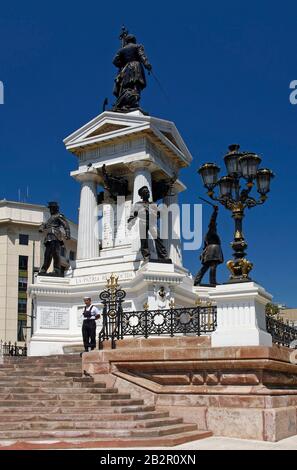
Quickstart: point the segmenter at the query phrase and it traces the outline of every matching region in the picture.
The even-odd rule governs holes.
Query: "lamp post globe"
[[[214,163],[207,163],[201,166],[198,172],[201,176],[204,184],[208,191],[208,194],[211,199],[220,203],[227,209],[231,211],[235,227],[233,240],[231,244],[233,251],[233,259],[227,262],[227,266],[231,273],[229,282],[243,282],[251,280],[249,274],[253,267],[253,264],[245,258],[247,245],[243,233],[242,224],[246,208],[251,208],[264,203],[267,198],[267,194],[270,190],[270,185],[271,181],[274,176],[273,172],[268,168],[258,169],[262,159],[256,153],[250,152],[241,152],[239,144],[233,144],[229,146],[228,151],[224,157],[227,174],[219,178],[220,168]],[[255,181],[260,198],[256,199],[250,194],[255,184]],[[220,194],[216,196],[214,191],[217,186]],[[244,179],[245,187],[240,183]]]

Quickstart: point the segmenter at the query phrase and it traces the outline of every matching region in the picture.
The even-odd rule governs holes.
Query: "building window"
[[[25,298],[18,298],[18,313],[26,313],[27,311],[27,299]]]
[[[26,292],[27,290],[28,279],[27,277],[23,277],[19,275],[18,288],[19,292]]]
[[[28,273],[28,256],[19,256],[19,262],[18,285],[18,314],[17,335],[18,341],[24,341],[23,329],[27,324],[27,295]]]
[[[19,244],[22,245],[28,245],[29,243],[29,235],[23,234],[19,234]]]
[[[28,256],[19,256],[19,270],[22,270],[27,271],[28,267]]]
[[[71,261],[74,261],[75,259],[76,253],[74,251],[70,251],[69,257]]]
[[[65,247],[63,245],[60,250],[60,253],[62,257],[65,257],[66,253]]]

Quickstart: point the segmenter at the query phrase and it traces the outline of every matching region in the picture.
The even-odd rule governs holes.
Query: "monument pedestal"
[[[266,330],[266,326],[265,305],[271,301],[272,297],[263,287],[253,282],[244,282],[242,283],[234,283],[219,285],[213,290],[209,294],[210,299],[217,305],[217,326],[216,331],[212,334],[211,343],[213,347],[232,346],[272,346],[272,339],[270,334]]]
[[[56,354],[64,354],[64,346],[82,344],[82,335],[81,330],[82,320],[81,316],[84,308],[83,297],[89,295],[92,299],[92,303],[102,311],[102,305],[98,295],[106,288],[106,282],[112,273],[118,276],[120,285],[126,292],[126,297],[123,306],[124,311],[144,310],[144,304],[148,304],[149,309],[167,309],[172,301],[178,306],[194,306],[196,296],[192,289],[192,279],[184,268],[171,264],[136,261],[120,259],[113,263],[107,258],[105,263],[100,260],[92,260],[86,268],[89,273],[82,276],[76,276],[74,271],[72,277],[61,278],[37,276],[34,284],[30,286],[30,294],[33,299],[35,316],[34,323],[34,333],[28,346],[28,355],[33,356]],[[97,320],[97,336],[102,326],[102,320]]]
[[[211,347],[209,337],[182,337],[171,338],[131,338],[117,341],[117,349],[111,350],[108,343],[104,343],[104,350],[91,352],[83,354],[83,369],[93,375],[97,381],[105,380],[109,386],[116,386],[122,391],[143,399],[147,405],[154,404],[159,411],[169,410],[171,416],[182,417],[185,421],[197,424],[199,429],[206,429],[216,436],[222,436],[269,441],[277,441],[297,434],[297,351],[275,345],[271,347],[256,346],[244,347]]]
[[[142,310],[147,303],[149,309],[162,309],[169,308],[169,302],[174,301],[176,306],[193,306],[196,298],[193,288],[192,276],[182,265],[178,193],[186,188],[178,178],[163,201],[167,209],[160,214],[162,218],[168,215],[172,203],[175,209],[166,226],[172,227],[165,243],[172,264],[148,262],[144,264],[140,251],[140,241],[136,226],[131,231],[127,221],[131,212],[131,206],[140,200],[138,191],[143,185],[147,186],[152,197],[153,190],[160,182],[169,180],[190,164],[192,157],[176,127],[172,122],[144,115],[139,111],[127,113],[118,113],[106,111],[76,131],[64,140],[67,149],[75,155],[78,161],[78,168],[70,174],[81,184],[78,236],[78,245],[76,265],[73,270],[66,273],[64,279],[49,277],[37,277],[29,289],[35,308],[34,333],[29,345],[29,355],[52,354],[63,354],[63,346],[82,342],[81,331],[81,316],[84,306],[82,298],[86,295],[91,296],[94,304],[100,308],[99,293],[106,288],[106,281],[113,273],[118,276],[118,282],[127,293],[123,307],[125,311]],[[106,182],[106,173],[117,182],[125,180],[126,195],[117,197]],[[97,205],[97,185],[104,188],[103,202]],[[106,172],[101,169],[106,165]]]

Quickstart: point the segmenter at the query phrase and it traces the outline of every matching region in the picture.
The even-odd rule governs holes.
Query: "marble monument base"
[[[123,392],[127,391],[134,397],[144,398],[146,405],[155,404],[158,410],[169,410],[171,416],[182,417],[185,421],[197,424],[199,429],[209,430],[216,436],[223,436],[268,441],[277,441],[297,434],[297,351],[288,348],[275,346],[269,347],[258,346],[244,347],[210,347],[210,337],[186,337],[164,338],[126,339],[117,342],[117,349],[111,350],[107,342],[103,351],[95,351],[83,354],[83,369],[94,376],[99,381],[105,380],[108,386],[116,386]]]
[[[123,305],[124,312],[144,310],[144,304],[148,304],[149,309],[156,310],[169,308],[170,303],[174,302],[176,306],[194,306],[197,295],[193,290],[193,281],[187,270],[172,263],[143,262],[129,256],[128,260],[123,256],[112,263],[110,258],[100,259],[100,265],[94,260],[80,262],[78,268],[70,275],[64,278],[48,276],[37,276],[34,283],[29,288],[31,297],[34,303],[34,333],[28,345],[28,355],[33,356],[62,354],[72,346],[82,345],[82,335],[81,331],[82,321],[81,317],[84,307],[83,296],[90,295],[93,304],[102,310],[102,304],[98,296],[106,287],[106,282],[112,273],[117,274],[119,285],[127,292]],[[96,337],[101,329],[102,318],[97,323]]]
[[[266,330],[266,322],[265,307],[268,302],[271,302],[272,296],[261,286],[256,283],[251,281],[242,283],[231,283],[219,285],[209,293],[210,300],[214,302],[217,306],[217,327],[215,332],[213,333],[211,343],[213,347],[232,346],[272,346],[272,339],[270,334]]]

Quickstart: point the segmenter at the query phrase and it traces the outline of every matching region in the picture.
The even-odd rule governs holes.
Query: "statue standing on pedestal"
[[[137,218],[139,218],[139,229],[141,244],[141,251],[144,261],[153,261],[171,263],[171,261],[168,257],[167,251],[163,243],[158,234],[157,224],[158,214],[159,213],[157,204],[149,201],[150,197],[150,192],[147,186],[144,186],[139,189],[138,193],[142,200],[134,204],[132,208],[130,217],[128,219],[128,225]],[[150,249],[149,245],[149,241],[154,244],[154,250]],[[157,258],[153,258],[153,251],[155,251]]]
[[[218,211],[218,206],[214,206],[213,213],[210,220],[208,231],[205,237],[204,242],[204,246],[203,251],[200,257],[202,265],[201,269],[197,274],[195,278],[194,284],[195,286],[200,285],[203,277],[209,268],[210,272],[210,285],[213,286],[217,285],[216,274],[217,266],[224,261],[221,247],[221,243],[220,238],[217,233],[217,226],[216,222]]]
[[[122,41],[122,46],[114,58],[113,63],[119,70],[115,81],[113,93],[117,99],[112,111],[127,112],[139,109],[139,104],[141,92],[146,86],[146,79],[144,70],[144,66],[148,71],[152,71],[152,67],[147,58],[143,46],[137,43],[135,36],[131,34],[124,28],[120,37]]]
[[[159,181],[152,181],[152,197],[154,202],[158,201],[157,200],[165,198],[167,196],[171,195],[174,184],[176,182],[177,178],[177,174],[174,173],[173,177],[169,179],[163,179]]]
[[[107,172],[105,163],[102,167],[102,173],[104,181],[104,187],[108,192],[111,198],[116,202],[118,196],[127,196],[129,192],[128,189],[128,180],[123,177],[113,175]]]
[[[64,245],[63,238],[70,239],[70,227],[64,215],[59,212],[59,206],[57,202],[49,202],[48,206],[51,215],[47,222],[42,224],[39,229],[39,232],[46,232],[44,243],[45,247],[44,262],[38,274],[41,275],[45,275],[62,276],[61,267],[61,257],[60,253],[61,247]],[[53,273],[47,274],[47,270],[48,270],[53,259],[54,265],[54,269]]]

